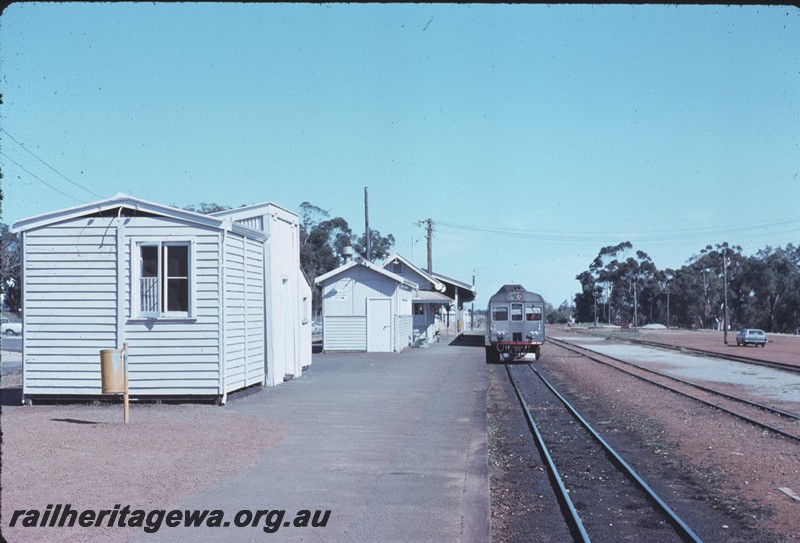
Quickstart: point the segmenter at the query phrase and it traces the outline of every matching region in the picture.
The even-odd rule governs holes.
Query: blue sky
[[[0,69],[4,104],[0,110],[5,223],[125,192],[150,201],[181,206],[209,201],[232,206],[271,201],[296,212],[305,200],[348,220],[355,231],[363,230],[363,187],[369,187],[370,226],[397,238],[397,251],[425,265],[424,231],[416,222],[434,219],[433,262],[435,271],[469,282],[475,273],[479,306],[505,282],[520,283],[557,305],[580,289],[574,276],[586,269],[601,247],[629,240],[662,267],[679,267],[706,245],[727,241],[752,254],[762,248],[800,242],[800,9],[778,6],[347,5],[285,4],[22,3],[9,6],[0,17]]]

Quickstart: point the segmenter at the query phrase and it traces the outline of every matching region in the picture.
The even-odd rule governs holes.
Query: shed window
[[[425,314],[424,309],[424,305],[421,303],[414,303],[413,306],[413,314],[416,315],[423,315]]]
[[[146,317],[190,317],[192,312],[191,293],[191,244],[187,242],[139,243],[138,288],[138,307],[137,316]]]
[[[494,306],[492,309],[492,321],[508,321],[508,306]]]

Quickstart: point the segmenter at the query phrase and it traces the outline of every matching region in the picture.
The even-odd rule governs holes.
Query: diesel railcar
[[[545,341],[545,328],[544,317],[545,301],[541,295],[525,290],[521,285],[507,284],[502,287],[489,300],[485,341],[486,357],[487,364],[520,359],[532,353],[537,361],[540,357],[540,350]]]

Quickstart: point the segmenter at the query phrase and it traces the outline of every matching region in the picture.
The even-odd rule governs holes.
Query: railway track
[[[757,365],[783,370],[795,373],[800,373],[800,366],[782,362],[758,359],[744,356],[677,345],[672,345],[664,343],[637,338],[626,337],[622,338],[616,338],[620,341],[672,351],[678,351],[685,354],[691,354],[708,357],[713,357],[746,364]],[[596,337],[606,337],[599,335],[590,333],[586,335],[590,335]]]
[[[646,541],[656,543],[677,541],[700,542],[699,538],[632,468],[589,424],[565,398],[531,365],[505,366],[509,379],[527,419],[528,424],[559,500],[564,518],[575,541],[590,542]]]
[[[588,349],[570,344],[550,337],[548,341],[570,352],[607,366],[661,388],[702,403],[744,421],[789,439],[800,441],[800,414],[790,412],[721,391],[659,372],[613,356],[597,353]]]

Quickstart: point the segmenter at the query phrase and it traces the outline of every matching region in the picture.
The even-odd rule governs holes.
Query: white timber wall
[[[221,390],[220,306],[219,282],[220,234],[218,229],[191,224],[172,218],[153,216],[129,218],[125,225],[126,245],[124,314],[126,319],[124,336],[129,345],[129,379],[131,395],[219,395]],[[139,318],[135,312],[135,304],[131,298],[131,290],[137,290],[132,281],[131,251],[135,252],[139,242],[191,242],[190,258],[192,318]],[[132,266],[137,267],[139,263],[134,261]]]
[[[301,274],[299,264],[299,229],[296,216],[274,206],[269,206],[267,215],[264,219],[269,238],[268,256],[267,260],[269,283],[267,310],[271,324],[268,340],[271,366],[274,370],[269,379],[269,384],[274,386],[283,382],[286,377],[299,377],[302,372],[302,364],[299,357],[300,347],[300,329],[302,317],[302,299],[300,291]]]
[[[263,244],[230,234],[226,235],[225,248],[225,293],[226,303],[224,320],[225,338],[225,392],[260,383],[264,381],[264,313]]]
[[[309,367],[312,363],[312,322],[313,318],[312,311],[312,290],[302,273],[299,282],[302,307],[298,357],[299,363],[301,369]]]
[[[413,315],[413,308],[408,312],[412,314],[412,337],[414,331],[430,340],[433,338],[438,330],[438,325],[435,321],[435,312],[436,304],[430,304],[426,303],[424,306],[424,315]],[[427,278],[400,261],[397,265],[387,264],[384,268],[405,278],[418,284],[419,286],[418,291],[429,291],[436,292],[434,284]]]
[[[240,224],[266,232],[269,236],[266,247],[263,266],[265,277],[265,327],[267,366],[265,383],[269,386],[279,385],[288,377],[300,377],[303,368],[311,364],[310,309],[307,326],[309,331],[304,331],[303,317],[305,313],[303,284],[307,284],[300,270],[299,250],[299,224],[297,215],[271,203],[266,203],[217,213],[213,216],[230,218]]]
[[[217,396],[264,380],[264,243],[216,228],[149,213],[131,217],[95,216],[70,219],[23,232],[24,321],[23,354],[23,394],[27,396],[52,395],[97,395],[101,393],[100,350],[119,348],[127,341],[129,348],[129,388],[133,396]],[[157,242],[186,244],[189,248],[190,312],[182,317],[145,317],[138,314],[140,246]]]
[[[100,349],[116,347],[117,331],[116,322],[117,274],[115,229],[111,224],[115,219],[95,219],[77,220],[23,233],[24,329],[23,343],[24,363],[23,394],[98,394],[100,390]]]
[[[413,322],[412,299],[414,291],[404,286],[398,285],[395,295],[395,315],[394,332],[393,351],[400,352],[413,343]]]
[[[24,342],[25,358],[23,395],[100,394],[100,349],[121,348],[123,342],[129,343],[129,382],[132,395],[216,395],[220,393],[220,306],[218,282],[219,234],[216,229],[203,227],[164,217],[141,216],[133,217],[83,217],[25,232],[25,329]],[[131,257],[137,242],[178,241],[191,243],[193,317],[180,319],[138,319],[131,304],[132,280]],[[120,246],[122,267],[119,271],[122,307],[118,305],[117,227],[124,222],[124,237]]]
[[[364,352],[368,350],[367,337],[367,314],[368,300],[388,299],[393,303],[387,304],[391,312],[387,317],[393,328],[388,332],[394,340],[395,315],[397,304],[395,299],[398,283],[363,266],[356,266],[342,272],[323,286],[323,350],[328,351],[349,351]]]

